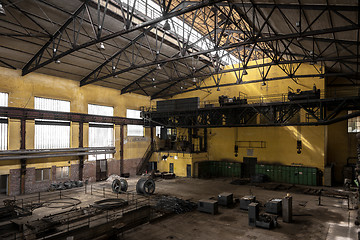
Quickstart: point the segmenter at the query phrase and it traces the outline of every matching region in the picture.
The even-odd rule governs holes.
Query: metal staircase
[[[149,161],[152,155],[155,150],[155,141],[152,141],[149,145],[142,158],[137,167],[136,172],[137,175],[140,175],[145,172]]]

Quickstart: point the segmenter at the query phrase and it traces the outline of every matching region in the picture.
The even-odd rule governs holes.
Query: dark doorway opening
[[[191,175],[191,165],[189,164],[188,163],[186,168],[187,176],[187,177],[191,177],[192,173]]]
[[[174,163],[169,163],[169,171],[170,173],[174,173]]]
[[[99,181],[106,180],[107,176],[107,160],[105,159],[103,160],[96,160],[96,181]]]
[[[249,178],[253,175],[255,175],[255,169],[257,162],[257,158],[253,157],[244,157],[243,160],[243,175],[245,178]]]

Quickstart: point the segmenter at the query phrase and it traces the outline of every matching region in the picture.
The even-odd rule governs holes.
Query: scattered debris
[[[49,188],[48,191],[63,190],[69,189],[77,187],[82,187],[83,185],[83,181],[65,181],[67,182],[51,183]]]
[[[106,180],[106,182],[108,182],[112,183],[115,179],[120,179],[121,177],[119,175],[113,174],[109,176]]]
[[[157,201],[155,207],[157,210],[167,212],[173,212],[177,214],[180,214],[193,211],[197,208],[197,204],[188,200],[183,200],[179,198],[175,197],[167,196],[162,196],[157,199]]]

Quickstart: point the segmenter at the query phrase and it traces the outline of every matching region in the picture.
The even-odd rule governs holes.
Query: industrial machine
[[[233,205],[233,193],[231,193],[223,192],[218,195],[218,203],[219,205],[228,207]]]
[[[223,106],[240,105],[247,104],[247,99],[245,98],[241,99],[240,97],[236,97],[230,98],[228,96],[222,95],[220,96],[219,97],[219,103],[221,107]]]
[[[315,83],[312,90],[305,91],[301,91],[301,89],[297,89],[296,92],[290,87],[288,87],[288,99],[289,101],[304,100],[316,99],[320,99],[320,89],[317,89]]]
[[[279,215],[281,215],[282,211],[282,199],[271,199],[265,204],[266,208],[265,211],[268,213]]]
[[[198,211],[212,214],[214,215],[218,213],[218,201],[209,199],[201,199],[203,200],[199,200],[198,205]]]
[[[241,198],[240,201],[240,209],[244,210],[248,210],[249,208],[249,204],[255,202],[256,198],[255,196],[245,196]]]

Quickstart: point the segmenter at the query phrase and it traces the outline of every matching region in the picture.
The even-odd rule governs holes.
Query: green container
[[[298,174],[299,184],[303,185],[307,185],[307,179],[305,177],[305,172],[307,172],[307,169],[304,167],[298,167]]]
[[[281,171],[282,173],[281,178],[281,182],[285,183],[289,183],[290,181],[290,167],[288,166],[281,166]]]
[[[312,186],[316,186],[317,184],[317,168],[309,168],[308,175],[308,184]]]
[[[276,181],[278,182],[282,182],[282,167],[281,165],[277,165],[276,168]]]
[[[291,184],[295,184],[295,167],[291,166],[289,170],[290,170],[289,175],[289,183]]]

